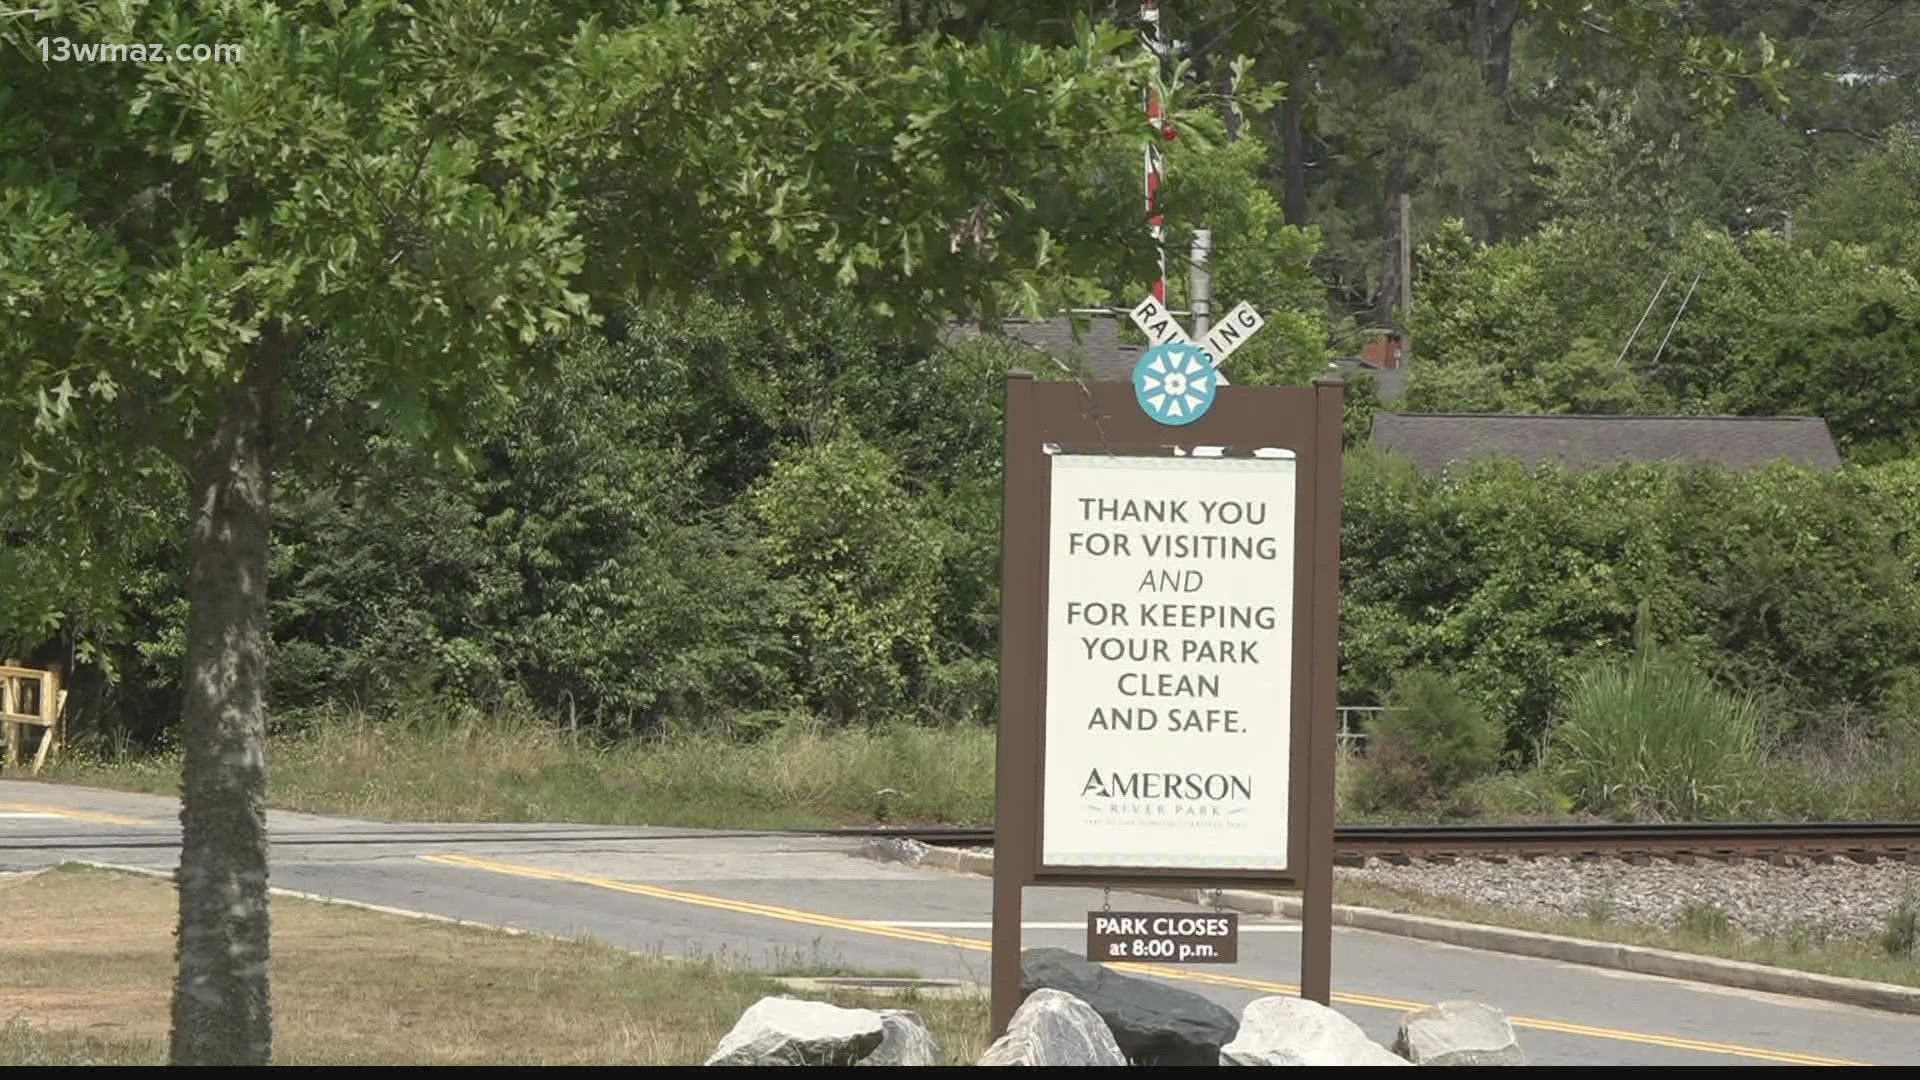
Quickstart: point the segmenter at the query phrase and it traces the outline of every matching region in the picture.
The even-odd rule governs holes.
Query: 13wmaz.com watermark
[[[126,44],[122,43],[77,42],[64,37],[43,37],[37,42],[43,62],[122,63],[212,62],[217,63],[239,62],[242,56],[242,46],[237,43],[168,45],[147,43]]]

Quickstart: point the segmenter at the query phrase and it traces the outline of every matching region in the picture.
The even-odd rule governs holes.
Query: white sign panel
[[[1135,323],[1148,337],[1150,344],[1157,345],[1168,342],[1189,343],[1190,338],[1161,302],[1152,296],[1148,297],[1130,311],[1130,316]]]
[[[1048,866],[1286,869],[1288,852],[1296,461],[1285,451],[1259,459],[1052,454],[1047,629],[1042,859]]]
[[[1207,334],[1204,345],[1216,366],[1223,361],[1264,325],[1265,321],[1250,304],[1242,302],[1229,312],[1224,319]]]

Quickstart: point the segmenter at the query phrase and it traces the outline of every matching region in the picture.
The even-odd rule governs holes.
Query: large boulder
[[[1012,1017],[1006,1034],[992,1044],[977,1064],[984,1066],[1124,1066],[1128,1064],[1107,1025],[1092,1008],[1072,995],[1051,989],[1040,989],[1028,996]]]
[[[1528,1064],[1512,1027],[1501,1009],[1470,1001],[1448,1001],[1407,1013],[1402,1020],[1393,1050],[1414,1064],[1424,1066],[1466,1066],[1475,1065],[1522,1066]]]
[[[1301,997],[1271,996],[1253,1000],[1243,1012],[1237,1036],[1221,1050],[1221,1064],[1240,1066],[1328,1066],[1365,1065],[1405,1066],[1410,1063],[1370,1040],[1356,1023],[1332,1009]]]
[[[938,1062],[938,1045],[930,1030],[917,1013],[901,1010],[880,1010],[884,1030],[882,1043],[872,1053],[858,1062],[858,1066],[935,1066]]]
[[[1145,979],[1124,975],[1065,950],[1047,948],[1022,953],[1023,993],[1049,988],[1071,994],[1093,1008],[1110,1029],[1117,1044],[1130,1061],[1138,1065],[1218,1065],[1219,1049],[1234,1037],[1240,1024],[1230,1011],[1201,996]]]
[[[881,1013],[864,1009],[848,1009],[821,1002],[781,996],[764,998],[748,1009],[704,1064],[711,1066],[851,1066],[873,1053],[884,1041],[884,1021]]]

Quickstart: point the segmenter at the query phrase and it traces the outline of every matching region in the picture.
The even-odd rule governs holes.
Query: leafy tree
[[[377,411],[397,435],[420,438],[500,408],[532,361],[529,346],[587,320],[598,298],[720,289],[776,306],[793,302],[795,285],[833,282],[867,297],[870,316],[912,323],[938,311],[970,311],[1064,284],[1140,231],[1084,212],[1058,222],[1032,192],[1069,184],[1076,162],[1134,135],[1120,32],[1085,30],[1056,50],[989,35],[972,45],[929,35],[901,41],[893,4],[858,0],[704,0],[602,4],[477,0],[99,5],[49,0],[32,20],[12,20],[0,137],[0,353],[10,379],[0,397],[0,456],[8,463],[8,501],[83,510],[88,481],[155,467],[183,478],[191,515],[179,976],[173,1001],[173,1061],[265,1064],[271,1050],[264,811],[270,505],[275,459],[300,439],[339,440],[324,416],[290,417],[288,391],[316,363],[340,364],[339,412]],[[55,33],[81,41],[238,44],[243,58],[230,64],[43,64],[32,42]]]
[[[1658,77],[1694,115],[1719,115],[1746,96],[1774,105],[1784,99],[1780,78],[1788,62],[1764,36],[1742,45],[1680,0],[1645,0],[1600,6],[1578,0],[1371,0],[1348,11],[1340,23],[1318,20],[1320,54],[1308,64],[1322,77],[1292,84],[1319,97],[1307,110],[1315,129],[1299,139],[1302,155],[1339,162],[1312,194],[1312,220],[1325,228],[1334,275],[1356,306],[1368,306],[1376,324],[1398,324],[1399,199],[1410,195],[1418,222],[1460,217],[1482,242],[1497,241],[1513,230],[1512,212],[1523,203],[1533,100],[1558,88]]]
[[[1303,384],[1323,370],[1329,352],[1326,292],[1312,265],[1320,247],[1317,230],[1286,225],[1281,206],[1258,177],[1259,164],[1268,151],[1250,135],[1229,143],[1198,146],[1176,142],[1169,151],[1164,206],[1169,219],[1168,244],[1171,266],[1185,268],[1186,262],[1173,254],[1190,251],[1193,228],[1204,225],[1213,231],[1214,316],[1218,319],[1240,301],[1251,303],[1267,321],[1261,332],[1233,354],[1227,365],[1231,379],[1244,383],[1278,382]],[[1188,275],[1170,271],[1169,303],[1188,304]]]
[[[1879,265],[1902,268],[1920,277],[1920,127],[1895,130],[1883,148],[1860,159],[1813,194],[1800,218],[1798,237],[1808,243],[1837,242],[1864,246]]]
[[[1920,285],[1909,272],[1877,263],[1865,249],[1835,245],[1813,250],[1764,231],[1738,238],[1708,227],[1690,229],[1670,243],[1656,243],[1631,224],[1599,217],[1555,222],[1525,239],[1482,248],[1453,224],[1424,249],[1423,302],[1413,323],[1421,345],[1406,404],[1416,410],[1624,413],[1671,412],[1824,417],[1848,457],[1867,462],[1911,453],[1920,434],[1920,370],[1913,363]]]

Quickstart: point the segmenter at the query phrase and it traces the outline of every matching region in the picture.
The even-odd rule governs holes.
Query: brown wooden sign
[[[1086,958],[1095,962],[1170,963],[1236,963],[1239,927],[1237,913],[1121,912],[1089,912],[1088,917]]]
[[[1220,386],[1203,415],[1176,425],[1148,416],[1130,383],[1043,382],[1016,371],[1007,381],[993,944],[993,1025],[1000,1034],[1020,1001],[1021,899],[1025,886],[1298,887],[1303,891],[1302,994],[1325,1004],[1329,998],[1338,573],[1343,387],[1335,378],[1310,387]]]

